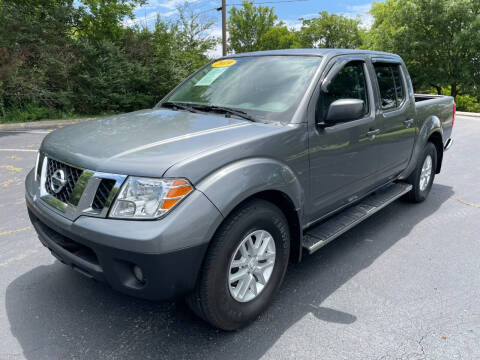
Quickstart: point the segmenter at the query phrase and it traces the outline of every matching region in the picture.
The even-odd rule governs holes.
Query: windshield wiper
[[[198,111],[191,107],[180,103],[167,101],[161,104],[162,107],[174,108],[189,111],[195,113],[199,112]]]
[[[254,122],[258,121],[257,120],[247,113],[247,112],[226,107],[213,105],[193,105],[192,107],[199,110],[204,111],[211,111],[228,114],[233,115],[235,115],[244,119]]]

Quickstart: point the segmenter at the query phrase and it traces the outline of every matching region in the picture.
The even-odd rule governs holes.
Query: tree
[[[242,8],[238,9],[236,7],[232,7],[229,12],[228,26],[229,38],[229,48],[236,53],[246,52],[258,50],[261,37],[269,31],[273,27],[278,18],[275,14],[273,8],[266,6],[254,6],[252,1],[243,0]]]
[[[478,83],[480,64],[480,3],[476,0],[388,0],[383,3],[374,3],[371,13],[374,18],[374,23],[367,36],[368,41],[367,46],[373,49],[388,51],[398,53],[405,60],[417,88],[435,87],[440,95],[442,87],[450,87],[450,94],[455,97],[461,91],[471,90],[475,85],[475,78]]]
[[[196,12],[188,3],[185,3],[177,7],[178,15],[177,26],[178,24],[178,37],[180,46],[186,49],[194,50],[200,53],[204,53],[214,47],[218,41],[209,34],[209,30],[214,26],[214,21],[209,18],[202,17],[201,13]]]
[[[7,119],[36,119],[48,116],[61,116],[65,113],[75,113],[92,114],[106,112],[125,112],[152,106],[174,86],[185,77],[208,61],[206,53],[215,46],[217,40],[210,36],[211,21],[202,18],[187,5],[181,6],[170,22],[159,20],[154,30],[137,26],[127,27],[121,22],[127,17],[132,17],[133,6],[143,3],[143,0],[0,0],[0,123]]]
[[[289,30],[287,27],[280,24],[276,26],[272,27],[263,34],[260,38],[258,44],[258,50],[267,50],[282,49],[297,48],[301,47],[297,32],[293,30]]]
[[[362,38],[359,20],[349,18],[341,15],[333,14],[323,11],[317,17],[310,19],[302,19],[302,26],[300,32],[301,43],[303,47],[312,48],[359,48],[362,44]]]
[[[158,16],[153,34],[154,64],[152,71],[157,75],[158,83],[164,88],[162,96],[177,84],[208,61],[206,53],[214,48],[219,41],[210,35],[209,30],[213,27],[213,22],[209,19],[201,18],[198,13],[194,12],[189,5],[185,4],[177,8],[178,12],[178,16],[175,21],[166,22]]]
[[[21,107],[29,103],[40,103],[47,106],[68,106],[68,101],[64,96],[69,83],[68,74],[75,59],[71,34],[72,26],[78,18],[76,10],[73,5],[73,0],[38,0],[34,2],[27,0],[4,0],[0,5],[0,115],[4,115],[7,107]]]
[[[122,35],[123,30],[122,21],[126,18],[134,18],[133,11],[135,7],[146,3],[146,0],[79,0],[80,5],[78,8],[81,14],[80,18],[77,24],[77,29],[78,33],[92,40],[108,39],[113,40],[118,40]]]

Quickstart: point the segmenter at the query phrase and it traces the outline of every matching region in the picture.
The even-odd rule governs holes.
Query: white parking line
[[[36,152],[39,150],[35,149],[0,149],[0,152]]]
[[[39,252],[41,248],[40,246],[36,245],[33,249],[29,249],[23,252],[23,253],[11,258],[5,259],[7,260],[1,263],[0,262],[0,267],[5,267],[15,262],[20,261],[30,256]]]
[[[0,133],[22,133],[39,134],[47,134],[51,132],[51,129],[50,131],[46,130],[2,130],[4,131],[0,131]]]

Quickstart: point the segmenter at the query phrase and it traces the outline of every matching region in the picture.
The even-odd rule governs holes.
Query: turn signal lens
[[[193,190],[192,186],[187,183],[180,185],[176,187],[171,188],[168,192],[163,203],[162,208],[164,210],[168,210],[172,208],[174,206],[182,199],[186,196]],[[178,180],[173,183],[175,184],[179,184],[180,182]]]
[[[172,208],[179,200],[180,199],[166,199],[168,200],[164,200],[162,207],[163,210],[168,210]]]
[[[170,189],[167,195],[167,198],[172,198],[179,197],[187,195],[191,190],[192,192],[192,187],[188,185],[186,185],[184,186]]]
[[[118,196],[113,206],[109,216],[113,218],[150,219],[155,219],[164,215],[179,203],[194,190],[187,180],[181,179],[157,179],[151,178],[129,177],[122,186]]]

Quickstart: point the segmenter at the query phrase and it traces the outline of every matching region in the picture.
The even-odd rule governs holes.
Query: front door
[[[330,212],[357,199],[362,193],[372,188],[377,180],[376,174],[378,169],[378,153],[375,146],[381,125],[375,117],[375,104],[373,91],[367,65],[368,58],[359,58],[348,62],[340,57],[335,60],[337,64],[345,64],[324,90],[317,89],[317,93],[314,97],[315,114],[309,120],[310,195],[307,204],[306,211],[310,223],[326,215]],[[321,125],[325,118],[331,103],[340,99],[359,99],[364,101],[364,113],[360,118],[348,121],[338,121],[332,125],[326,127]]]

